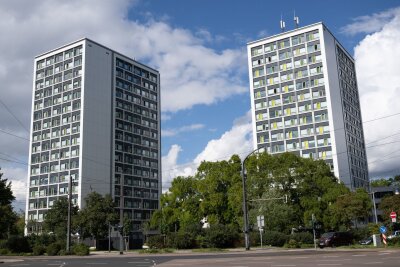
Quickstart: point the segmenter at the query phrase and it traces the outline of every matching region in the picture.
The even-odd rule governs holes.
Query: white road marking
[[[336,258],[340,256],[335,256],[331,255],[333,256],[322,256],[325,258]]]
[[[339,263],[333,264],[334,263],[331,264],[327,263],[325,264],[318,264],[318,266],[340,266],[343,265]]]
[[[88,265],[104,265],[108,263],[106,263],[85,263]]]
[[[299,256],[295,257],[291,257],[291,259],[306,259],[310,257],[307,256]]]
[[[383,262],[370,262],[368,263],[363,263],[367,265],[376,264],[383,264]]]
[[[351,255],[354,257],[359,257],[368,256],[365,254],[359,254],[355,255]]]
[[[377,254],[380,255],[387,255],[391,253],[379,253],[381,254]]]
[[[12,266],[28,266],[31,264],[12,264],[14,265],[9,265]]]
[[[271,266],[280,267],[285,267],[296,266],[298,265],[273,265]]]

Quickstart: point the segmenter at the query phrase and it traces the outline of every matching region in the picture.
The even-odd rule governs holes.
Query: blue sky
[[[191,175],[202,160],[212,160],[225,159],[235,153],[243,155],[252,150],[252,140],[246,46],[247,42],[278,33],[281,14],[286,22],[287,29],[293,29],[293,10],[300,19],[300,26],[322,21],[356,59],[362,112],[364,121],[399,112],[400,72],[397,60],[400,56],[400,0],[326,1],[281,1],[185,0],[121,0],[117,1],[97,0],[42,0],[36,1],[10,0],[0,2],[0,49],[8,53],[0,53],[0,98],[27,129],[30,124],[33,60],[36,55],[83,37],[87,37],[160,70],[162,97],[162,134],[163,178],[166,188],[175,175]],[[393,144],[384,144],[367,149],[371,177],[381,177],[399,173],[397,153],[400,149],[396,134],[400,129],[397,125],[398,116],[365,124],[364,128],[367,142],[381,138]],[[28,142],[0,132],[0,165],[5,176],[12,180],[19,207],[24,201],[28,166],[14,161],[28,162]],[[2,104],[0,107],[0,129],[25,138],[30,136]]]

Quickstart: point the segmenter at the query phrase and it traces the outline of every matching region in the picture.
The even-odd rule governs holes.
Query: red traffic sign
[[[396,212],[391,212],[390,215],[391,218],[394,219],[398,216],[397,215]]]

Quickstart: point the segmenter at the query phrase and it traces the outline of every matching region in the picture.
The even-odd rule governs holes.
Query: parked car
[[[400,237],[400,231],[396,231],[391,235],[390,235],[386,238],[391,239],[398,237]]]
[[[318,243],[320,248],[329,247],[333,247],[345,245],[349,245],[353,243],[353,238],[351,234],[352,233],[344,232],[327,232],[322,235]]]
[[[368,237],[363,239],[359,241],[359,244],[362,245],[369,245],[373,243],[373,237],[371,236]]]

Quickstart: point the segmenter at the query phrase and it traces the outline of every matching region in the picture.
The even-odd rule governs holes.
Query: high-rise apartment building
[[[307,26],[248,43],[248,57],[253,126],[254,147],[272,154],[286,152],[292,152],[303,157],[325,160],[330,166],[335,175],[351,189],[362,187],[368,188],[369,184],[368,170],[360,106],[354,60],[322,22]]]
[[[158,209],[161,190],[160,127],[160,72],[86,38],[35,57],[34,69],[31,134],[27,200],[26,209],[27,233],[41,231],[40,224],[48,210],[58,198],[68,197],[68,183],[72,178],[72,202],[80,207],[85,205],[84,199],[87,194],[94,191],[104,194],[111,194],[124,216],[128,216],[132,221],[133,228],[140,235],[141,223],[150,218],[151,211]],[[29,224],[32,220],[39,223]]]

